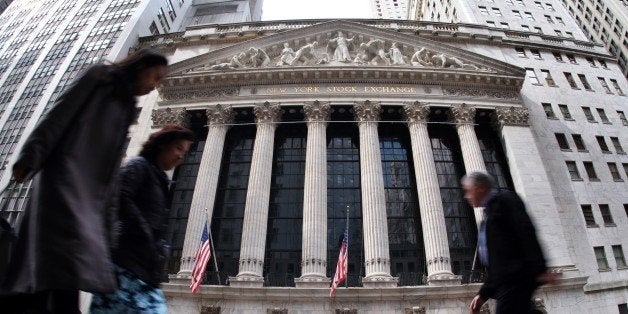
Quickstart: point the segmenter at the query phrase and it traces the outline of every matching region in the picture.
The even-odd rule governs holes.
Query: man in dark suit
[[[466,175],[462,180],[466,200],[475,208],[484,206],[484,213],[478,236],[478,257],[488,270],[487,277],[478,294],[472,301],[469,307],[473,313],[478,313],[482,305],[490,298],[497,299],[496,313],[503,314],[529,313],[531,309],[531,298],[536,288],[542,284],[556,281],[556,274],[546,273],[546,262],[536,236],[535,228],[526,212],[524,203],[517,194],[509,191],[498,192],[494,187],[493,180],[490,175],[480,172],[474,172]]]

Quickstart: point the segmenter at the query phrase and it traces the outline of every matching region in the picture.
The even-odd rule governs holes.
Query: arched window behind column
[[[216,252],[211,253],[217,257],[218,265],[221,276],[222,284],[225,284],[224,277],[237,275],[239,268],[239,257],[244,213],[250,168],[256,131],[256,127],[252,125],[244,125],[240,126],[232,126],[227,133],[224,148],[216,197],[212,219],[211,228]],[[252,122],[253,115],[251,110],[236,110],[236,122]],[[211,283],[215,283],[216,277],[211,275],[206,278]],[[207,266],[207,271],[214,271],[213,263]]]
[[[464,198],[460,180],[465,175],[465,170],[458,136],[455,127],[450,124],[429,123],[428,130],[431,141],[445,217],[452,265],[452,271],[456,274],[462,274],[471,270],[477,241],[477,230],[473,210]],[[430,115],[430,122],[446,122],[447,118],[443,110],[435,109],[434,113]]]
[[[346,206],[349,206],[349,237],[348,286],[361,286],[361,278],[364,276],[361,197],[359,138],[358,130],[350,107],[340,106],[332,106],[332,121],[327,128],[327,213],[328,217],[327,250],[327,277],[333,279],[339,254],[341,238],[344,233],[346,221]]]
[[[190,120],[190,129],[194,131],[196,140],[190,147],[190,149],[183,162],[175,171],[173,175],[173,183],[170,189],[169,201],[170,207],[166,239],[171,247],[171,253],[165,264],[165,269],[168,274],[175,274],[179,271],[181,256],[192,198],[201,159],[207,135],[207,129],[205,126],[207,122],[206,117],[203,111],[193,111],[189,112]]]
[[[407,125],[402,120],[399,111],[399,107],[384,107],[381,117],[381,121],[400,121],[395,123],[380,122],[378,128],[382,166],[384,178],[388,227],[388,233],[392,276],[399,277],[399,285],[404,286],[423,285],[423,277],[426,273],[425,255],[419,206],[417,195],[417,189],[412,156],[412,149]]]
[[[301,112],[301,108],[283,107],[282,122],[303,122],[282,124],[276,129],[274,145],[271,185],[264,268],[265,286],[294,286],[294,278],[300,275],[302,236],[302,220],[307,128]]]
[[[490,111],[486,110],[478,110],[476,119],[477,123],[475,129],[485,164],[488,173],[494,176],[498,188],[503,189],[514,190],[511,176],[509,171],[509,167],[502,146],[499,135],[491,125]]]

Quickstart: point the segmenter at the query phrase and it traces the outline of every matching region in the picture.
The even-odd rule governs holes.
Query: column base
[[[296,288],[330,288],[331,279],[323,276],[307,275],[309,276],[304,276],[294,279]]]
[[[176,274],[169,274],[168,277],[168,282],[172,284],[190,284],[192,276],[191,275],[191,271],[190,271],[184,270],[186,271],[180,271]]]
[[[263,287],[264,283],[264,278],[260,276],[256,275],[251,275],[248,274],[244,275],[239,275],[235,277],[229,277],[229,284],[231,287],[242,288],[259,288]]]
[[[397,287],[398,285],[398,277],[393,277],[389,275],[375,275],[362,278],[362,286],[366,288],[376,288]]]
[[[461,276],[454,275],[450,273],[444,273],[440,274],[437,274],[428,276],[427,281],[429,286],[444,286],[461,285]]]

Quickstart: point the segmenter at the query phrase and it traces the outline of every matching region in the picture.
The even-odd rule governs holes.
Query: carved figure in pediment
[[[390,58],[392,62],[393,65],[401,65],[406,64],[405,58],[402,53],[400,49],[398,48],[397,43],[392,43],[391,47],[389,51]]]
[[[432,66],[432,63],[431,58],[433,54],[434,53],[424,47],[423,47],[419,49],[415,48],[415,52],[412,56],[410,61],[412,65],[417,66]]]
[[[360,45],[356,51],[356,55],[353,61],[353,63],[360,64],[364,64],[368,63],[368,56],[366,44],[362,43],[364,44],[360,44]]]
[[[385,50],[385,41],[378,39],[374,39],[360,45],[360,49],[364,49],[366,56],[366,62],[375,65],[385,64],[386,65],[390,65],[391,63]]]
[[[455,57],[440,53],[441,54],[436,54],[431,57],[432,62],[434,66],[446,68],[456,68],[474,70],[480,70],[480,68],[472,64],[465,63],[459,59]]]
[[[249,50],[250,62],[252,67],[264,67],[268,66],[269,63],[270,65],[270,59],[264,50],[259,48],[251,47]]]
[[[318,41],[313,42],[305,45],[298,49],[295,54],[294,58],[289,65],[296,65],[300,61],[304,65],[315,63],[318,61],[314,53],[315,50],[318,46]]]
[[[290,65],[292,61],[295,57],[295,53],[293,49],[290,47],[288,43],[284,43],[284,47],[276,64],[277,66]]]
[[[316,63],[317,64],[328,64],[330,61],[328,56],[327,53],[323,53],[322,59],[321,57]]]
[[[246,53],[243,52],[233,56],[229,62],[225,63],[221,63],[214,65],[209,68],[211,70],[231,70],[235,69],[244,68],[245,67],[244,63],[243,63],[246,57]]]
[[[331,59],[336,61],[348,63],[347,62],[352,62],[349,50],[349,45],[351,45],[354,40],[354,37],[350,38],[351,39],[346,38],[342,32],[338,32],[338,37],[330,39],[327,45],[327,53],[332,56]]]

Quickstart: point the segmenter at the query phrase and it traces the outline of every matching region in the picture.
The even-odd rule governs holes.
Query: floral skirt
[[[150,286],[123,268],[115,266],[115,271],[118,282],[118,289],[115,293],[107,294],[94,294],[92,298],[90,309],[90,313],[96,314],[105,313],[150,313],[158,314],[167,313],[167,308],[164,296],[160,289]]]

